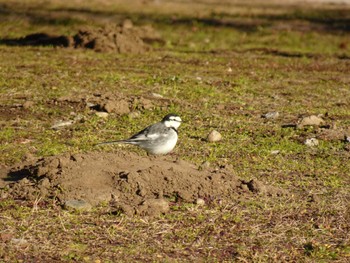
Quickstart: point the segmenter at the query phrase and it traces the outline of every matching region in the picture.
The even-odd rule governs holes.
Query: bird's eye
[[[181,122],[181,118],[176,116],[172,116],[168,119],[171,121]]]

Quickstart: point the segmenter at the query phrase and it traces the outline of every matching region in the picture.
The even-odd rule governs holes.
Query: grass
[[[238,176],[246,180],[255,178],[288,191],[289,195],[281,197],[244,196],[226,203],[209,203],[202,207],[191,204],[173,204],[168,214],[152,219],[115,215],[108,205],[102,205],[89,212],[75,212],[67,211],[47,200],[41,200],[36,203],[6,198],[0,199],[0,260],[11,262],[46,261],[69,262],[161,261],[166,262],[200,261],[213,262],[231,261],[244,262],[347,262],[350,256],[349,223],[349,154],[344,141],[320,139],[319,147],[309,148],[303,144],[304,139],[320,135],[320,128],[281,128],[285,124],[295,123],[302,116],[322,114],[326,123],[339,129],[346,129],[349,125],[349,52],[347,31],[333,31],[318,27],[324,19],[334,19],[330,25],[336,26],[345,19],[342,12],[335,13],[340,17],[334,18],[324,11],[312,9],[301,12],[280,8],[280,16],[258,16],[242,13],[207,14],[207,20],[185,13],[177,15],[175,20],[155,11],[147,17],[131,9],[119,17],[129,16],[140,23],[151,22],[160,31],[167,43],[144,55],[127,55],[96,53],[92,51],[46,47],[0,46],[0,82],[1,126],[0,135],[1,163],[8,166],[20,163],[32,155],[36,157],[92,151],[95,143],[110,139],[120,139],[161,118],[165,112],[178,112],[185,121],[180,130],[180,140],[176,149],[178,155],[197,164],[208,161],[214,165],[231,165]],[[31,33],[48,30],[64,34],[75,33],[77,28],[88,23],[98,27],[103,21],[81,10],[79,18],[69,18],[73,13],[59,11],[60,3],[44,6],[35,11],[36,1],[26,3],[33,8],[28,11],[34,20],[10,12],[3,17],[0,24],[1,38],[18,37]],[[151,109],[138,109],[142,117],[136,119],[112,114],[106,119],[97,118],[93,111],[72,100],[59,99],[84,97],[93,102],[94,94],[105,94],[109,92],[129,97],[158,93],[171,101],[166,106],[157,104]],[[246,19],[251,16],[253,27],[243,29],[223,24],[214,25],[207,22],[214,19]],[[56,131],[49,128],[58,120],[72,120],[78,113],[84,117],[68,128]],[[202,141],[213,128],[223,134],[223,142],[206,144]],[[92,10],[97,9],[108,18],[118,7],[112,6],[108,13],[105,6],[87,6]],[[260,114],[278,110],[280,117],[274,120],[264,120]],[[26,100],[34,101],[34,107],[26,109],[17,106]],[[55,10],[59,19],[54,24],[48,10]],[[310,26],[303,31],[297,29],[300,21]],[[278,29],[278,21],[289,25],[288,30]],[[18,10],[25,9],[24,5],[16,3]],[[41,11],[45,18],[33,16]],[[142,154],[136,147],[127,149]],[[112,147],[103,151],[113,151]]]

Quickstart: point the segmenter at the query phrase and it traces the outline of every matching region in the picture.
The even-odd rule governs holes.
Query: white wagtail
[[[168,114],[159,122],[149,126],[144,129],[128,139],[115,141],[103,142],[96,145],[101,145],[122,143],[136,145],[145,150],[150,154],[158,155],[162,154],[166,154],[172,151],[176,144],[178,139],[178,133],[177,129],[181,124],[181,119],[178,115],[174,114]]]

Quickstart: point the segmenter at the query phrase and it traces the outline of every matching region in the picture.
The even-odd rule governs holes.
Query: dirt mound
[[[101,28],[86,27],[79,30],[77,34],[73,36],[55,35],[44,33],[34,33],[21,38],[11,39],[2,39],[1,42],[8,45],[18,45],[41,46],[51,46],[68,47],[92,49],[98,52],[106,52],[129,53],[137,54],[142,53],[150,49],[147,43],[158,42],[162,43],[164,42],[161,38],[159,33],[150,26],[146,26],[134,27],[131,21],[126,20],[120,25],[113,25],[109,24]]]
[[[83,200],[93,206],[101,202],[109,202],[122,211],[128,214],[154,215],[167,212],[169,208],[169,199],[174,201],[195,202],[200,198],[207,202],[217,200],[224,200],[228,201],[240,194],[247,193],[258,193],[270,195],[278,195],[282,193],[280,190],[263,184],[255,180],[247,182],[241,180],[226,168],[219,168],[211,170],[202,170],[192,164],[182,160],[175,160],[172,156],[150,157],[144,157],[131,153],[120,152],[116,153],[107,153],[94,152],[86,154],[65,155],[41,159],[32,164],[11,169],[7,176],[18,180],[1,190],[1,196],[18,199],[35,200],[39,198],[46,199],[55,198],[62,205],[73,200]]]

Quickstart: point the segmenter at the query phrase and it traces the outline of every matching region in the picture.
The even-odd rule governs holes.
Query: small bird
[[[178,115],[174,114],[168,114],[159,122],[149,126],[144,129],[131,137],[129,139],[116,141],[104,142],[97,144],[97,146],[101,145],[122,143],[136,145],[145,150],[150,154],[157,155],[166,154],[172,151],[177,143],[178,137],[178,133],[177,129],[181,124],[182,120]]]

